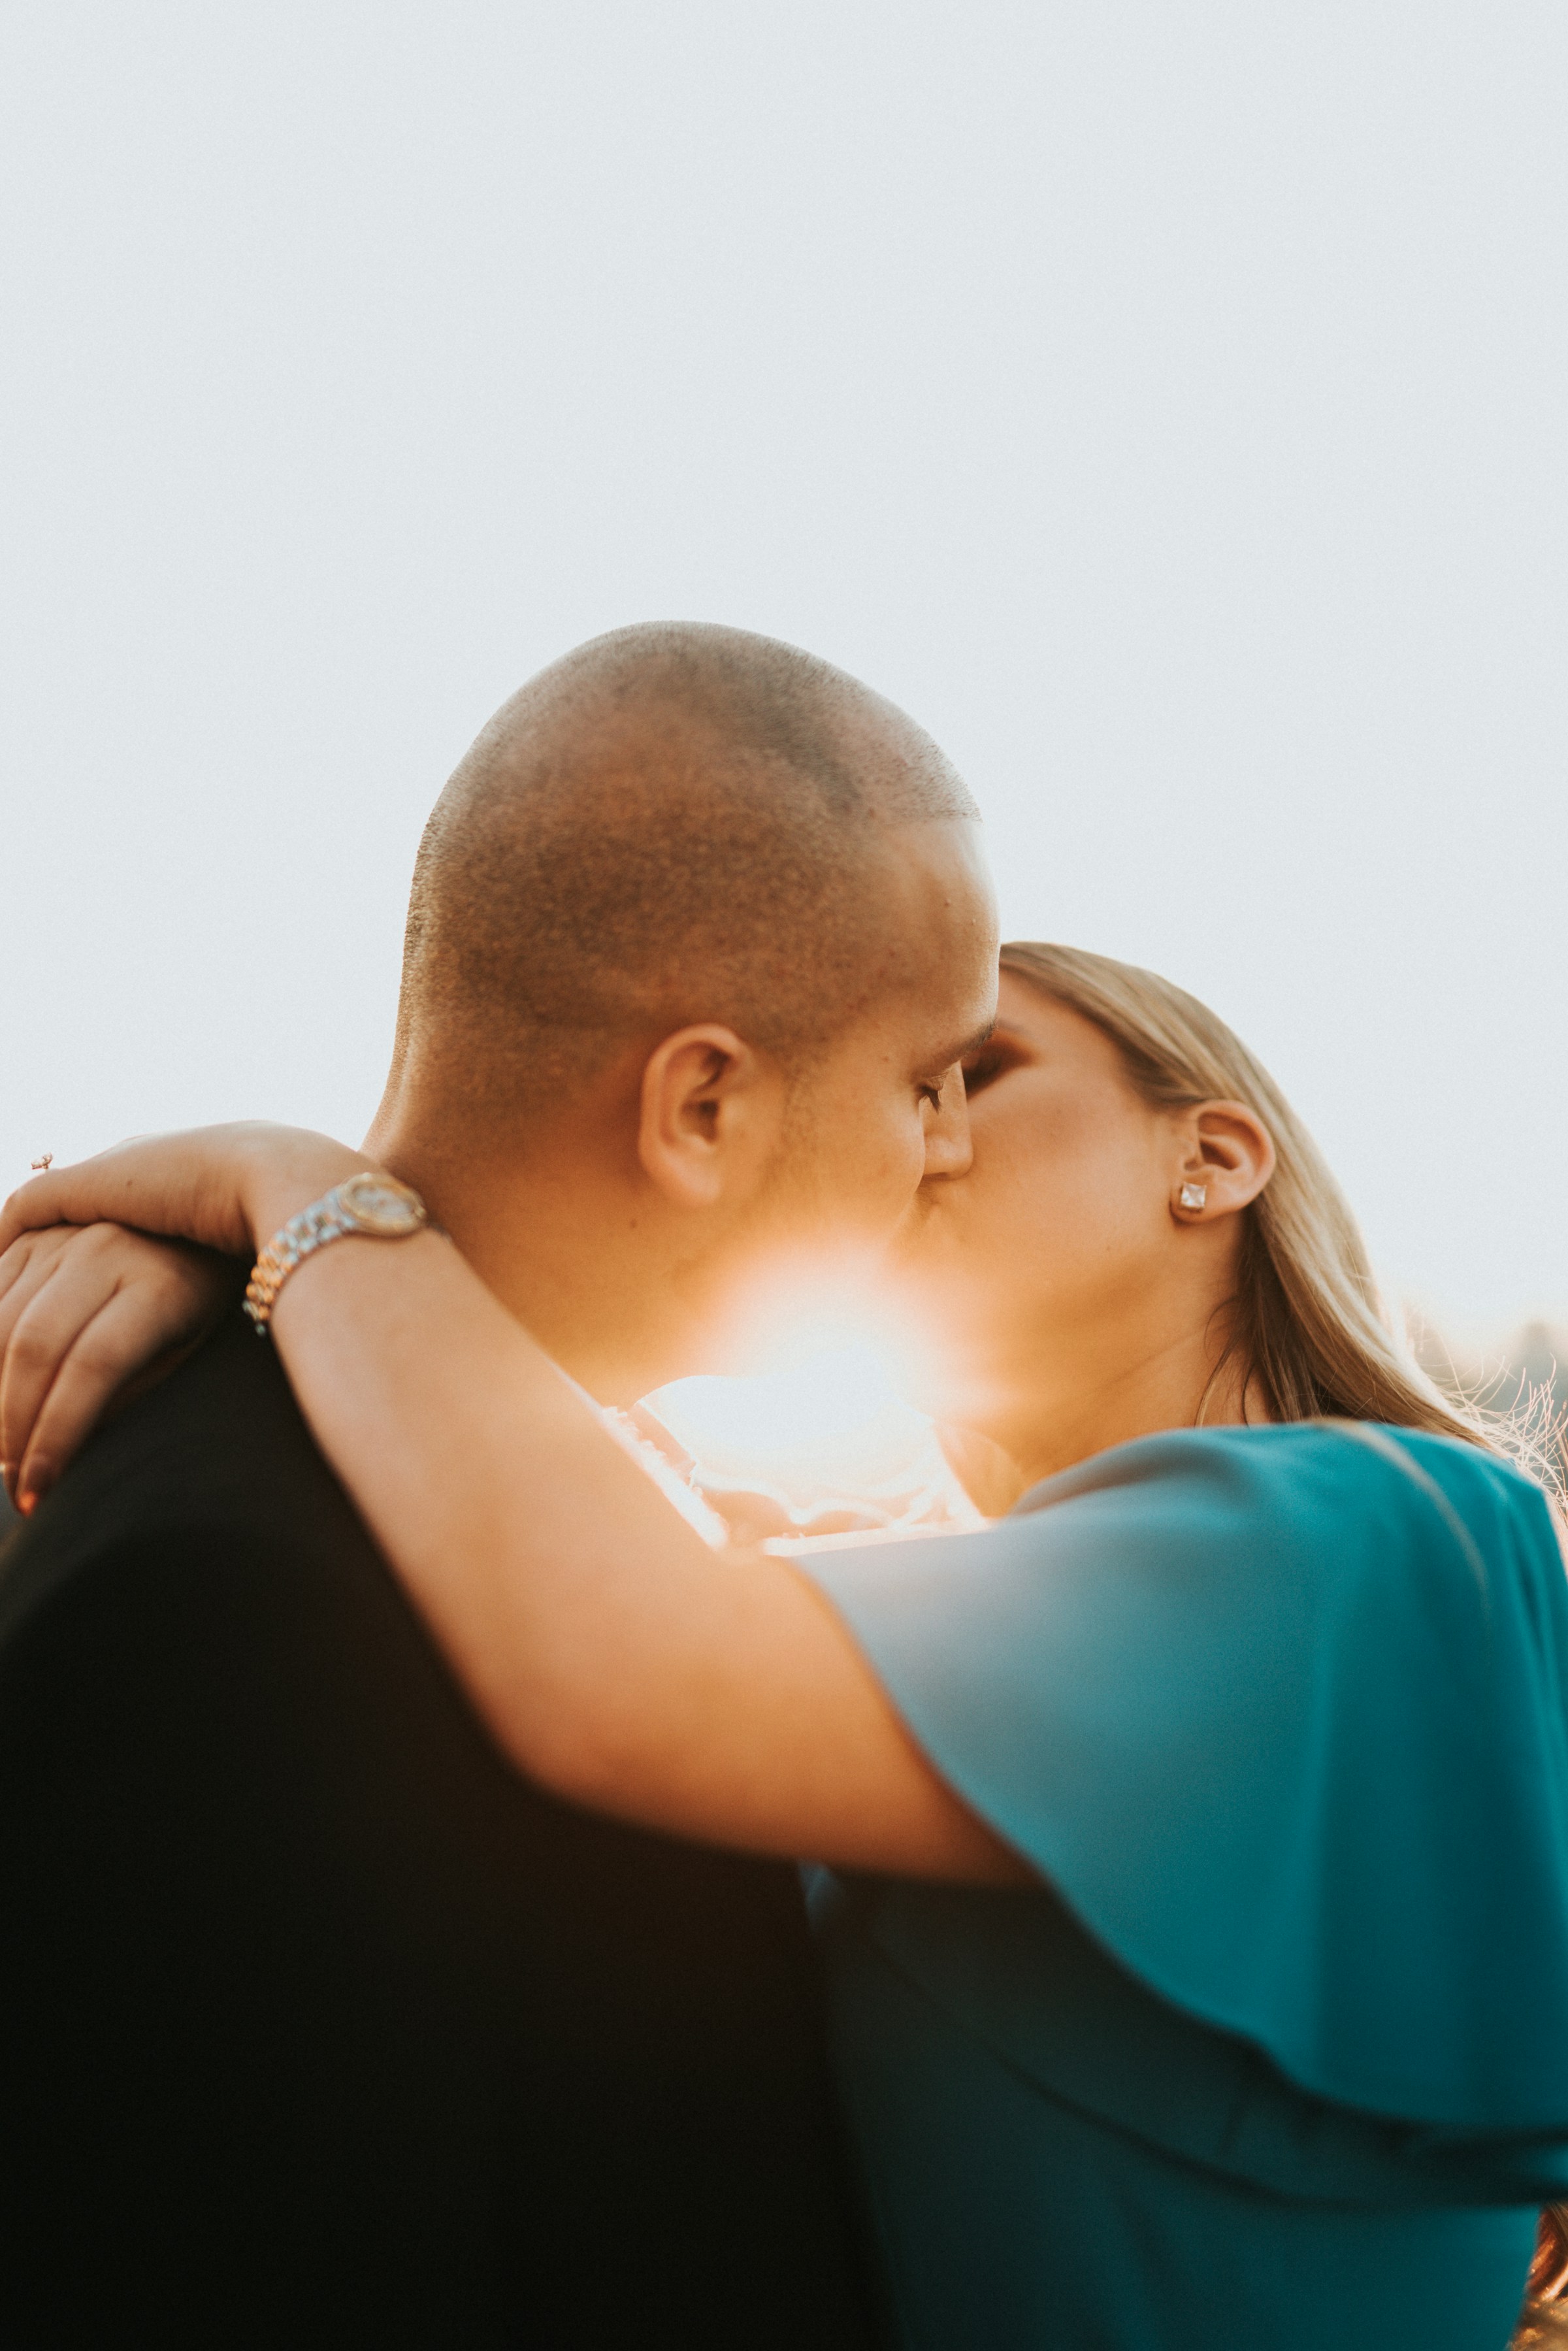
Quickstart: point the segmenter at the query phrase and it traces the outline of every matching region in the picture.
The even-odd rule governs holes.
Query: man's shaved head
[[[408,923],[396,1068],[506,1127],[592,1073],[621,1049],[704,1019],[722,1021],[789,1066],[810,1058],[901,977],[902,955],[878,922],[878,878],[898,827],[977,816],[968,792],[936,746],[899,710],[832,666],[785,643],[720,626],[653,623],[592,640],[536,676],[497,713],[457,768],[429,820],[417,862]]]

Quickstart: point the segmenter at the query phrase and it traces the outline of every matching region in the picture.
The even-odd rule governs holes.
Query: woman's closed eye
[[[993,1038],[966,1059],[961,1067],[967,1097],[971,1100],[1019,1063],[1021,1057],[1018,1050],[1002,1039]]]

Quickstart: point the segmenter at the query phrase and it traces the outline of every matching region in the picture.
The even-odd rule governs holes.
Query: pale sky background
[[[402,906],[419,826],[445,774],[496,703],[573,642],[638,617],[715,618],[789,637],[862,674],[927,724],[967,772],[985,810],[1009,927],[1145,961],[1208,998],[1268,1060],[1338,1165],[1391,1283],[1459,1331],[1568,1314],[1568,5],[1270,0],[637,5],[7,4],[0,11],[0,538],[5,658],[0,700],[0,1185],[138,1129],[262,1113],[359,1136],[378,1096],[392,1028]]]

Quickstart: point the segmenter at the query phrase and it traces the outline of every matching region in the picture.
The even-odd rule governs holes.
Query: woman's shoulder
[[[1149,1989],[1202,2022],[1255,2041],[1300,2087],[1377,2114],[1470,2128],[1568,2130],[1568,1581],[1542,1490],[1482,1448],[1379,1426],[1320,1423],[1160,1434],[1105,1452],[1033,1489],[1017,1514],[983,1533],[812,1563],[920,1745],[975,1810],[1032,1862],[1088,1930]]]
[[[1430,1535],[1441,1527],[1462,1553],[1476,1546],[1519,1545],[1560,1563],[1561,1552],[1546,1494],[1537,1481],[1485,1446],[1387,1424],[1337,1418],[1301,1422],[1163,1431],[1120,1445],[1040,1482],[1019,1499],[1013,1515],[1019,1519],[1097,1497],[1096,1517],[1115,1509],[1242,1522],[1266,1519],[1279,1532],[1293,1528],[1315,1540],[1328,1527],[1344,1535],[1358,1526],[1382,1548],[1395,1529]]]

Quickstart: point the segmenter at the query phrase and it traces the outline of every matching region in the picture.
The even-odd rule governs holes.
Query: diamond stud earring
[[[1206,1206],[1207,1186],[1194,1182],[1185,1182],[1181,1185],[1178,1196],[1179,1205],[1186,1209],[1200,1210]]]

